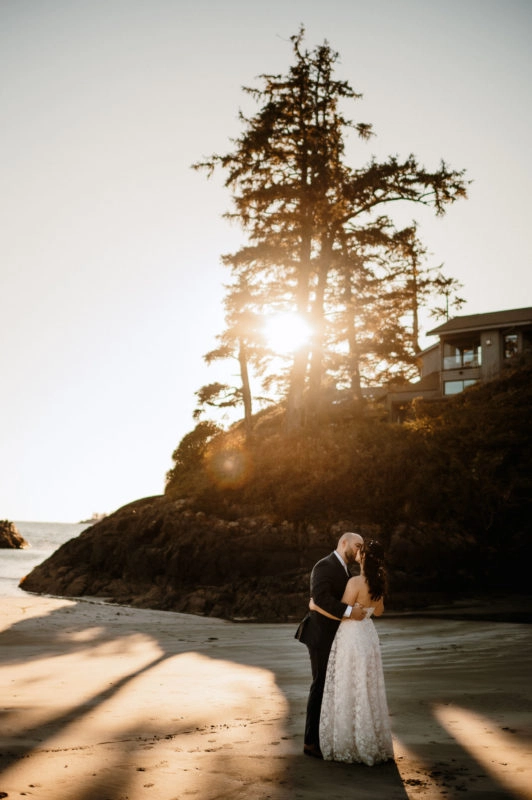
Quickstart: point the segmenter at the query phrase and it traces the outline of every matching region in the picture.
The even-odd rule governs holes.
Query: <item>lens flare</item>
[[[246,483],[251,474],[251,460],[245,450],[239,447],[232,447],[230,448],[223,448],[210,453],[209,452],[207,464],[208,470],[215,484],[221,488],[238,488]]]

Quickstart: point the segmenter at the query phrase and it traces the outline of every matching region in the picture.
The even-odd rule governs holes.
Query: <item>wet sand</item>
[[[166,800],[230,798],[261,800],[386,800],[462,798],[493,800],[532,797],[532,625],[510,623],[399,617],[378,619],[395,750],[395,763],[372,767],[321,762],[302,755],[306,699],[311,676],[306,648],[293,638],[296,625],[239,624],[172,613],[109,606],[90,601],[71,601],[30,596],[3,598],[0,640],[0,797],[52,800]]]

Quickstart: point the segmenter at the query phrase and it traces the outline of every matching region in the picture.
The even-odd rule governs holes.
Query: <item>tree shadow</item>
[[[255,730],[250,730],[246,717],[252,704],[261,705],[253,695],[265,685],[271,695],[272,675],[265,681],[266,671],[208,655],[214,632],[236,630],[230,623],[161,612],[147,612],[80,602],[56,607],[36,618],[21,619],[0,634],[0,671],[17,676],[11,679],[19,695],[33,697],[44,687],[63,683],[62,696],[38,709],[17,705],[4,709],[2,727],[4,733],[0,757],[0,772],[12,790],[39,787],[39,797],[60,797],[64,800],[114,800],[159,785],[154,797],[179,797],[188,779],[191,793],[199,792],[202,797],[219,796],[220,786],[227,786],[227,797],[241,791],[243,782],[284,785],[285,761],[263,756],[265,742],[250,749],[247,743],[261,727],[262,719],[253,719]],[[34,773],[54,771],[59,779],[66,759],[70,767],[82,751],[104,752],[105,765],[88,773],[78,759],[68,786],[45,790]],[[93,717],[113,719],[109,707],[121,701],[121,720],[116,721],[116,704],[113,730],[103,729],[89,747],[76,746],[76,730],[99,728]],[[226,738],[234,720],[225,718],[237,693],[241,693],[242,752]],[[69,682],[65,670],[80,664],[86,665],[87,677],[82,700],[79,696],[79,677],[73,676],[70,687],[78,690],[66,698]],[[148,683],[160,698],[154,709],[136,707],[137,690]],[[93,676],[105,661],[120,666],[113,674]],[[184,694],[198,693],[197,705],[187,703]],[[280,728],[276,718],[266,721],[270,728]],[[152,752],[162,754],[154,768]],[[180,692],[170,687],[173,683],[184,683]],[[216,698],[219,679],[224,695]],[[164,698],[168,693],[170,710],[164,708]],[[208,706],[209,694],[217,701]]]
[[[390,620],[386,629],[388,638],[405,635],[405,644],[386,665],[386,635],[384,641],[385,672],[393,675],[387,686],[394,733],[420,767],[406,779],[400,775],[407,757],[372,768],[312,760],[302,754],[305,708],[310,675],[307,650],[294,640],[291,625],[245,625],[166,612],[152,612],[85,601],[67,602],[35,618],[21,619],[0,634],[0,672],[8,666],[13,675],[37,663],[45,685],[69,681],[64,671],[80,658],[88,671],[85,697],[59,698],[32,723],[24,726],[25,710],[19,706],[3,711],[2,729],[7,732],[18,726],[0,753],[0,774],[26,774],[33,761],[38,766],[41,758],[64,761],[66,749],[69,761],[78,756],[55,742],[57,738],[69,741],[71,727],[102,725],[93,718],[126,696],[129,706],[112,730],[101,729],[102,736],[90,745],[97,754],[106,752],[102,765],[89,772],[80,764],[70,795],[65,793],[61,800],[117,800],[128,793],[150,788],[162,800],[184,796],[183,784],[204,798],[237,796],[245,785],[264,788],[265,795],[275,799],[314,796],[321,786],[329,800],[341,798],[404,800],[430,787],[439,789],[449,798],[473,791],[480,781],[494,799],[518,797],[506,791],[496,778],[489,779],[482,766],[453,735],[446,732],[434,714],[432,702],[446,703],[450,696],[438,691],[438,674],[413,673],[416,623],[411,621],[404,632]],[[138,713],[135,692],[148,681],[159,706]],[[92,692],[90,676],[102,663],[119,666],[96,689]],[[22,693],[39,690],[30,683],[41,680],[29,669],[16,679]],[[410,681],[421,678],[428,682],[423,700],[409,700]],[[407,723],[414,702],[418,730],[413,740]],[[200,693],[198,705],[186,705],[186,693]]]
[[[532,642],[530,626],[499,623],[494,623],[449,620],[427,621],[418,619],[407,622],[399,620],[388,620],[381,642],[393,729],[406,754],[397,759],[399,771],[406,760],[417,764],[415,772],[405,783],[420,791],[437,790],[446,798],[463,797],[465,793],[485,800],[513,800],[530,797],[529,788],[523,793],[524,779],[515,779],[514,775],[521,772],[525,754],[530,751],[530,737],[524,715],[532,709],[531,686],[525,676],[529,674],[532,660]],[[393,640],[405,636],[405,647],[398,651],[393,647]],[[416,719],[416,729],[411,724],[412,712]],[[387,637],[392,645],[387,654]]]
[[[140,668],[113,682],[111,686],[92,696],[85,701],[74,706],[64,713],[49,718],[41,724],[18,729],[17,736],[21,741],[16,753],[12,751],[1,755],[4,768],[14,761],[28,756],[34,748],[29,743],[33,741],[44,741],[74,722],[78,722],[87,714],[109,700],[134,679],[151,670],[168,658],[167,654],[163,655]],[[7,715],[3,717],[5,724],[9,722]]]

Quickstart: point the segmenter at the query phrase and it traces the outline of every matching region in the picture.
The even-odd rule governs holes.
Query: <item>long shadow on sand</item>
[[[37,661],[53,671],[65,656],[82,655],[87,666],[108,654],[109,646],[128,666],[120,675],[110,676],[108,685],[33,724],[24,725],[24,710],[8,708],[3,711],[2,730],[11,732],[0,752],[0,774],[41,751],[70,725],[79,724],[124,692],[131,691],[131,709],[106,743],[112,751],[106,771],[97,771],[76,786],[75,800],[117,800],[132,790],[139,771],[150,771],[137,765],[148,750],[164,740],[176,763],[166,765],[177,774],[185,756],[198,759],[193,769],[202,771],[201,798],[238,796],[247,782],[256,789],[246,795],[277,800],[305,798],[395,800],[424,796],[423,789],[438,788],[446,798],[469,796],[503,800],[519,797],[485,774],[484,767],[440,726],[430,706],[438,678],[434,673],[427,685],[426,699],[416,708],[418,733],[408,746],[423,767],[403,780],[401,761],[372,768],[316,761],[302,755],[302,733],[310,671],[306,649],[293,639],[292,625],[241,625],[165,612],[153,613],[83,601],[57,607],[39,618],[23,619],[0,634],[0,668],[10,667],[16,676],[18,666]],[[178,719],[169,716],[136,718],[133,685],[138,679],[161,680],[161,673],[173,658],[194,655],[209,661],[200,680],[211,680],[210,662],[234,664],[235,680],[242,681],[242,667],[271,671],[287,703],[282,719],[272,718],[288,744],[279,756],[269,741],[263,752],[249,760],[239,754],[237,740],[230,746],[213,743],[223,726],[220,715],[208,708]],[[402,714],[409,715],[408,692],[409,680],[414,679],[411,641],[405,637],[404,652],[396,647],[388,669],[392,675],[387,687],[395,734],[402,738]],[[154,647],[138,665],[138,654],[143,645],[139,634]],[[176,794],[158,795],[158,800],[182,797],[176,781]],[[260,700],[249,693],[249,714]],[[251,734],[250,727],[240,721],[243,739]],[[146,777],[145,787],[154,786],[155,774]],[[171,664],[178,672],[184,662],[178,659]],[[448,696],[436,691],[437,699],[447,703]],[[194,737],[202,737],[200,746],[189,744]],[[481,777],[482,795],[474,790]],[[160,693],[165,694],[168,686],[160,685]],[[231,774],[241,777],[231,784]],[[391,624],[387,636],[394,636]],[[474,706],[473,693],[468,700]]]

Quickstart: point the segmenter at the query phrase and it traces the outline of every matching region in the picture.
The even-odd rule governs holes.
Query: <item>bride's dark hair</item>
[[[370,594],[373,600],[379,600],[384,594],[386,590],[386,574],[384,566],[384,551],[380,543],[375,540],[369,540],[364,543],[362,551],[363,555],[363,566],[364,574],[368,584]]]

